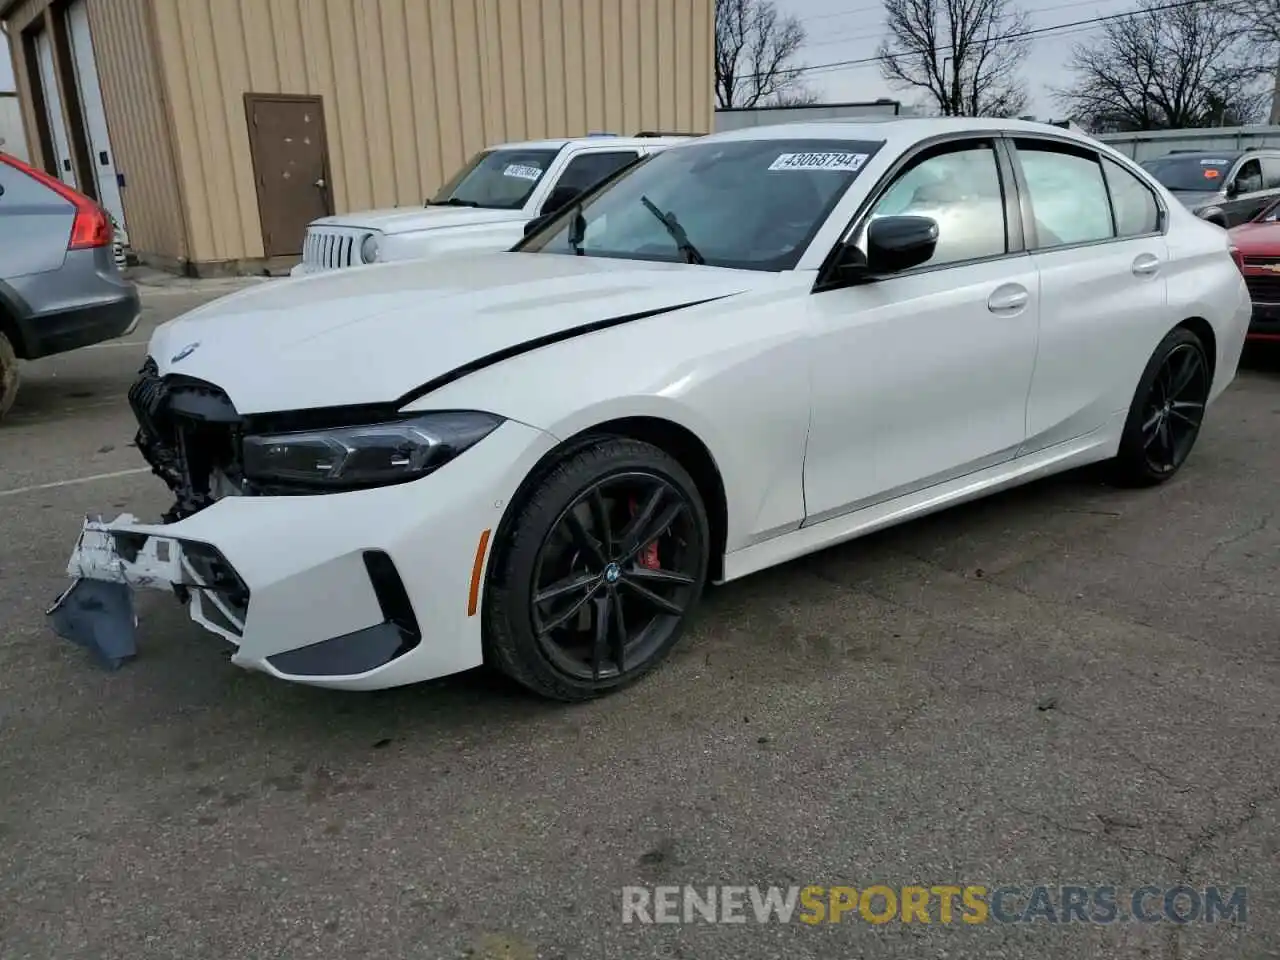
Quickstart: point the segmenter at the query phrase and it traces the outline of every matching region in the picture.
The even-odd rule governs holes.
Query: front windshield
[[[753,139],[699,142],[673,147],[622,174],[619,179],[578,208],[571,206],[543,231],[531,235],[518,249],[528,252],[695,263],[774,272],[793,268],[837,202],[883,142],[837,140]]]
[[[518,209],[522,207],[558,153],[556,149],[511,149],[485,150],[475,156],[449,181],[443,185],[427,205],[447,205],[502,209]]]
[[[1231,160],[1221,157],[1207,156],[1193,156],[1164,157],[1144,162],[1141,166],[1169,190],[1188,192],[1215,192],[1221,189],[1231,165]]]

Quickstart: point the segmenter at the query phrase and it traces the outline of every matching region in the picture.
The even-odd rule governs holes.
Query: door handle
[[[1029,294],[1026,289],[1018,285],[1010,284],[998,288],[991,296],[988,301],[988,308],[992,313],[1003,314],[1015,314],[1021,311],[1029,301]]]
[[[323,177],[316,180],[314,184],[315,188],[324,189],[326,186],[326,182]]]
[[[1142,277],[1150,277],[1154,276],[1158,273],[1160,265],[1159,259],[1155,256],[1151,254],[1140,254],[1133,262],[1132,267],[1132,271],[1135,276]]]

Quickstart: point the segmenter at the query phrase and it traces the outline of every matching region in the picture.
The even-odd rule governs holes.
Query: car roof
[[[1048,135],[1098,148],[1098,142],[1084,134],[1048,123],[1012,119],[961,117],[918,117],[869,116],[749,127],[712,134],[698,140],[724,142],[775,139],[816,139],[882,141],[892,147],[905,148],[918,141],[941,135],[969,133],[996,133]]]
[[[487,149],[539,149],[560,150],[566,146],[583,144],[590,145],[610,144],[625,147],[662,145],[678,143],[694,138],[690,136],[666,136],[628,137],[609,134],[599,134],[578,138],[557,138],[495,144]]]

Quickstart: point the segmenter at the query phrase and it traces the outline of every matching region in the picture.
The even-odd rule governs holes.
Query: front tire
[[[597,442],[568,454],[536,483],[499,539],[492,559],[483,610],[486,660],[519,683],[545,697],[568,702],[587,700],[624,688],[654,669],[678,642],[706,584],[710,537],[706,511],[695,482],[677,460],[653,445],[629,438],[603,437]]]
[[[1150,486],[1166,482],[1179,471],[1193,448],[1201,427],[1212,383],[1207,353],[1201,339],[1184,326],[1171,331],[1157,347],[1141,377],[1125,424],[1118,454],[1112,465],[1113,480],[1125,486]]]
[[[4,418],[14,404],[18,390],[20,377],[16,353],[12,344],[4,333],[0,331],[0,419]]]

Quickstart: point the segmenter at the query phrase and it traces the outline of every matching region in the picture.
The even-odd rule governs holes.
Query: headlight
[[[425,476],[484,438],[503,422],[502,418],[482,412],[461,411],[427,413],[387,423],[300,432],[245,436],[243,446],[243,469],[249,481],[303,485],[331,489],[355,488],[407,482]]]
[[[367,264],[375,262],[379,251],[379,246],[377,237],[371,234],[365,237],[361,245],[360,251],[362,261]]]

